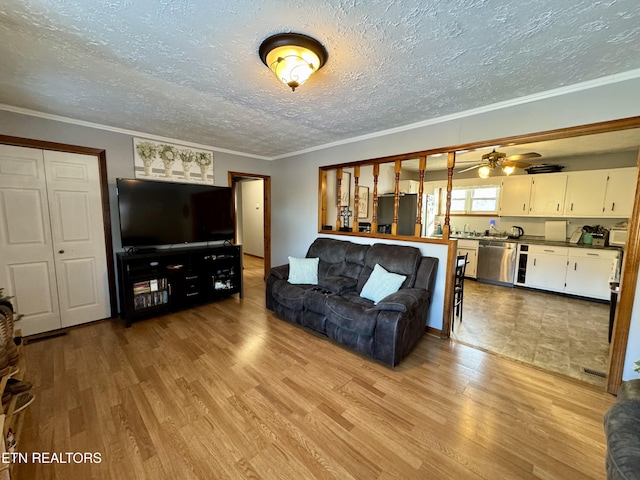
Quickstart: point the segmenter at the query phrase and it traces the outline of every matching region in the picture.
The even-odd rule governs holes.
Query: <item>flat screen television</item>
[[[118,201],[122,247],[139,247],[214,241],[233,240],[235,235],[235,211],[231,188],[198,184],[191,184],[135,179],[126,179],[118,178],[117,183]]]

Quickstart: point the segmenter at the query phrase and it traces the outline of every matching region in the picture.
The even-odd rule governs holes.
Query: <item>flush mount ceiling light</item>
[[[311,75],[325,64],[328,54],[326,50],[316,39],[302,34],[292,33],[284,33],[271,36],[262,43],[259,49],[259,55],[264,64],[270,68],[281,82],[291,87],[293,91],[298,87],[306,82]]]

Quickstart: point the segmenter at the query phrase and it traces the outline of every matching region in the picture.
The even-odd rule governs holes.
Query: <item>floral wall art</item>
[[[189,147],[162,142],[158,142],[134,137],[134,173],[135,178],[169,181],[214,184],[213,152]]]

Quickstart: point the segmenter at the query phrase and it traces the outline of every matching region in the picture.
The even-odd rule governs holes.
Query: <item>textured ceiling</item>
[[[637,0],[320,0],[92,0],[3,0],[0,15],[0,103],[95,123],[188,141],[265,157],[272,157],[459,112],[486,105],[640,68],[640,6]],[[262,39],[285,30],[304,33],[319,39],[329,51],[328,64],[294,93],[277,81],[256,54]]]

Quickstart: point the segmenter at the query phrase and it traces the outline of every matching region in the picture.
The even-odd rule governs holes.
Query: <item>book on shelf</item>
[[[160,278],[134,283],[133,286],[133,291],[134,295],[133,299],[134,303],[134,309],[140,309],[147,308],[168,303],[169,297],[167,289],[168,287],[168,282],[166,278]]]
[[[133,285],[133,291],[134,295],[144,294],[166,289],[168,285],[167,278],[160,278],[158,279],[153,279],[140,282],[135,282]]]

